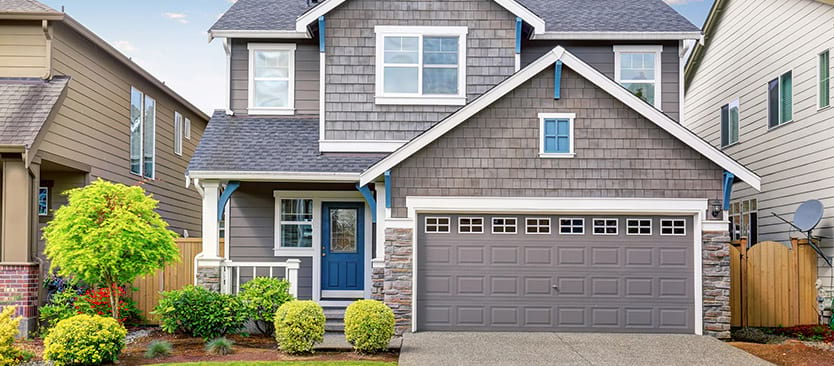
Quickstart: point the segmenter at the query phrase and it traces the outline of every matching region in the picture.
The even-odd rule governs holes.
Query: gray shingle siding
[[[392,169],[393,216],[403,217],[407,216],[406,196],[573,197],[715,198],[720,198],[722,169],[636,112],[568,68],[563,69],[562,100],[553,100],[553,69],[549,68]],[[539,159],[539,120],[536,114],[544,112],[577,113],[575,132],[576,157],[571,159]]]

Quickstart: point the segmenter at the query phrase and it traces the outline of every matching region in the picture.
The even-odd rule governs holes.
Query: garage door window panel
[[[533,234],[546,235],[551,233],[551,222],[550,218],[525,218],[525,234]]]
[[[618,224],[619,220],[615,218],[593,218],[593,235],[618,235]]]
[[[652,219],[626,219],[626,234],[629,235],[648,236],[652,235]]]
[[[585,222],[584,218],[560,218],[560,234],[569,235],[584,235],[585,231]]]
[[[686,221],[682,219],[665,219],[661,221],[661,235],[666,236],[686,236]]]
[[[492,234],[517,234],[517,218],[499,218],[497,217],[492,219]]]
[[[458,232],[462,234],[480,234],[484,232],[484,221],[483,217],[459,217],[458,220]]]
[[[450,225],[451,219],[448,217],[426,217],[425,222],[425,229],[426,233],[450,233]]]

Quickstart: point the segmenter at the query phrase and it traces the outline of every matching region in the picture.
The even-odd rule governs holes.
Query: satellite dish
[[[821,220],[823,215],[823,204],[818,200],[809,200],[804,202],[799,206],[794,215],[794,225],[799,231],[806,232],[813,230]]]

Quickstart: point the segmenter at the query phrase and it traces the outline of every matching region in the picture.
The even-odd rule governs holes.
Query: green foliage
[[[78,296],[73,288],[66,288],[64,290],[54,293],[46,304],[39,309],[39,314],[42,335],[46,336],[50,330],[63,320],[78,314],[75,304]]]
[[[290,354],[307,353],[311,353],[315,344],[322,342],[325,330],[325,318],[323,310],[320,305],[313,301],[291,301],[281,305],[274,316],[275,336],[281,350]]]
[[[46,243],[45,253],[61,276],[72,277],[87,284],[115,289],[123,284],[131,283],[139,276],[152,274],[166,265],[179,261],[179,250],[174,240],[178,235],[167,229],[168,225],[155,210],[159,202],[149,196],[138,186],[131,187],[98,179],[88,186],[67,191],[68,203],[55,211],[54,217],[43,230]],[[111,315],[118,320],[118,295],[116,290],[111,298]]]
[[[239,296],[248,309],[257,328],[262,334],[269,335],[274,334],[274,316],[279,307],[287,302],[295,300],[289,292],[290,285],[288,281],[280,279],[257,277],[241,286],[241,290]]]
[[[387,350],[391,339],[394,335],[395,319],[393,312],[387,305],[375,300],[358,300],[349,305],[345,313],[345,332],[346,340],[353,345],[355,350],[362,353],[374,353]]]
[[[149,344],[145,353],[144,357],[149,359],[163,357],[171,355],[173,347],[171,343],[167,341],[158,340],[154,340]]]
[[[209,291],[203,288],[190,285],[180,290],[163,292],[159,303],[152,313],[159,316],[161,329],[170,333],[181,332],[197,337],[201,337],[206,340],[236,333],[242,329],[249,317],[248,311],[238,297]]]
[[[215,355],[227,355],[232,353],[233,343],[232,341],[224,337],[220,337],[210,341],[206,343],[205,348],[207,353]]]
[[[44,358],[53,361],[56,366],[69,365],[99,365],[103,363],[115,361],[125,344],[125,339],[127,331],[118,321],[112,318],[80,314],[59,322],[53,330],[49,332],[44,341]]]
[[[19,334],[19,329],[20,317],[13,317],[16,310],[16,306],[6,306],[0,313],[0,365],[4,366],[20,364],[24,359],[26,355],[18,348],[14,344],[15,337]]]

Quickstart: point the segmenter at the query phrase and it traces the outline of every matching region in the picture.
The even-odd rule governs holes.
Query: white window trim
[[[686,236],[687,230],[686,220],[684,219],[661,219],[660,222],[660,235],[663,236]],[[674,223],[679,221],[683,221],[683,230],[684,230],[683,234],[675,234],[674,231],[675,228]],[[672,233],[670,234],[664,234],[663,231],[664,227],[664,223],[671,223]]]
[[[727,131],[728,135],[728,145],[721,145],[721,149],[733,146],[741,142],[741,137],[740,130],[741,124],[740,105],[739,98],[735,98],[735,99],[726,104],[728,107],[728,122],[727,126],[729,129],[729,120],[730,112],[734,106],[737,110],[738,116],[738,122],[736,127],[737,129],[737,140],[733,142],[729,142],[730,135],[730,131]],[[722,125],[719,127],[723,136],[724,130],[723,121],[721,121]]]
[[[458,217],[458,234],[484,234],[484,223],[485,225],[484,217]],[[470,231],[466,233],[460,229],[464,226],[461,221],[463,219],[469,219],[470,221],[469,227]],[[475,225],[470,222],[474,219],[481,219],[481,225]],[[473,229],[477,227],[480,227],[480,231],[471,231]]]
[[[179,112],[175,111],[174,116],[174,137],[173,146],[174,154],[182,157],[183,149],[183,141],[184,127],[183,116]]]
[[[626,218],[626,228],[625,232],[627,236],[649,236],[653,235],[653,220],[650,218]],[[636,226],[638,233],[629,233],[629,221],[633,220],[637,220],[637,226]],[[649,221],[649,233],[640,233],[640,229],[644,227],[640,225],[640,221]]]
[[[185,118],[184,121],[184,138],[188,140],[191,140],[191,121],[189,118]]]
[[[249,43],[247,46],[249,51],[248,55],[249,59],[248,68],[248,114],[253,115],[293,115],[295,112],[294,106],[295,98],[295,56],[296,44],[262,43]],[[289,62],[288,81],[288,107],[256,107],[254,104],[254,85],[255,51],[289,51],[288,64]]]
[[[552,234],[552,220],[548,217],[524,217],[525,229],[525,235],[548,235]],[[532,224],[539,230],[542,228],[547,227],[549,231],[545,233],[537,231],[538,232],[531,232],[529,231],[531,224],[529,220],[535,220],[535,224]],[[546,221],[546,225],[542,225],[542,220]]]
[[[375,26],[376,40],[375,103],[379,105],[466,105],[466,37],[468,33],[468,27],[442,26]],[[452,95],[422,94],[422,76],[423,64],[422,40],[423,36],[440,36],[459,37],[458,47],[458,94]],[[385,36],[405,36],[418,37],[418,60],[417,64],[418,70],[418,93],[414,94],[392,93],[384,93],[384,40]]]
[[[424,232],[428,234],[447,234],[451,232],[451,217],[441,216],[426,216],[424,220]],[[428,221],[431,219],[436,219],[439,223],[431,225],[437,227],[438,231],[431,231],[431,232],[427,230],[429,225]],[[440,224],[438,220],[443,219],[449,220],[445,231],[441,231],[443,224]]]
[[[619,235],[619,218],[611,218],[595,217],[591,219],[592,230],[590,232],[594,235],[607,236],[615,236]],[[601,233],[596,233],[596,226],[594,221],[597,220],[606,220],[604,221],[613,220],[617,223],[615,225],[616,233],[609,233],[605,232]],[[603,224],[602,228],[608,228],[609,226]]]
[[[817,54],[816,61],[816,92],[817,106],[817,110],[827,109],[827,108],[831,107],[831,69],[830,61],[831,61],[830,49],[825,49]],[[820,76],[821,78],[820,58],[825,52],[829,52],[828,67],[829,65],[829,86],[828,105],[824,106],[820,105],[820,95],[821,83]]]
[[[513,235],[518,234],[518,219],[515,217],[491,217],[490,220],[491,234],[505,235],[503,234],[509,235]],[[495,230],[496,226],[503,227],[505,232],[496,232]],[[496,219],[504,220],[504,224],[496,225],[494,221]],[[510,227],[514,227],[514,232],[506,232],[506,228]],[[507,220],[513,220],[514,223],[511,225],[507,223]]]
[[[317,231],[320,234],[322,220],[320,210],[320,202],[319,209],[316,208],[315,199],[311,196],[297,196],[285,193],[281,194],[275,193],[275,212],[274,245],[274,254],[277,256],[313,256],[318,242],[320,246],[320,238],[317,242]],[[288,224],[307,225],[311,225],[313,234],[311,247],[283,247],[281,244],[281,226],[286,223]],[[296,221],[283,221],[281,218],[281,200],[310,200],[313,202],[312,221],[308,222]]]
[[[539,158],[571,158],[575,157],[575,123],[576,113],[538,113],[539,123]],[[568,153],[549,153],[545,152],[545,119],[569,119],[570,133],[569,139],[570,141],[570,148]]]
[[[765,84],[766,88],[772,80],[776,79],[778,83],[777,88],[778,93],[777,100],[777,109],[776,113],[777,119],[777,125],[770,127],[769,122],[770,104],[766,94],[766,100],[768,116],[766,118],[766,122],[768,125],[768,131],[776,129],[794,121],[796,112],[794,103],[795,91],[795,75],[793,75],[793,68],[780,73],[774,78],[769,78]],[[791,73],[792,78],[791,97],[791,119],[781,122],[782,105],[781,101],[782,97],[782,78],[786,73]]]
[[[655,74],[654,78],[655,92],[655,98],[653,106],[658,110],[662,110],[662,102],[661,98],[662,94],[662,57],[663,45],[614,45],[613,50],[615,54],[614,60],[615,80],[618,84],[622,85],[620,65],[620,56],[624,53],[655,53]],[[630,83],[637,82],[645,83],[647,81],[644,80],[640,81],[625,81]]]
[[[585,235],[585,219],[580,217],[560,217],[559,219],[558,217],[559,223],[559,235]],[[580,233],[569,232],[570,233],[564,233],[561,231],[563,227],[571,227],[571,228],[575,227],[572,222],[574,220],[581,220],[582,222],[581,229],[582,227],[582,232]],[[571,224],[567,226],[562,225],[562,220],[570,220]]]

